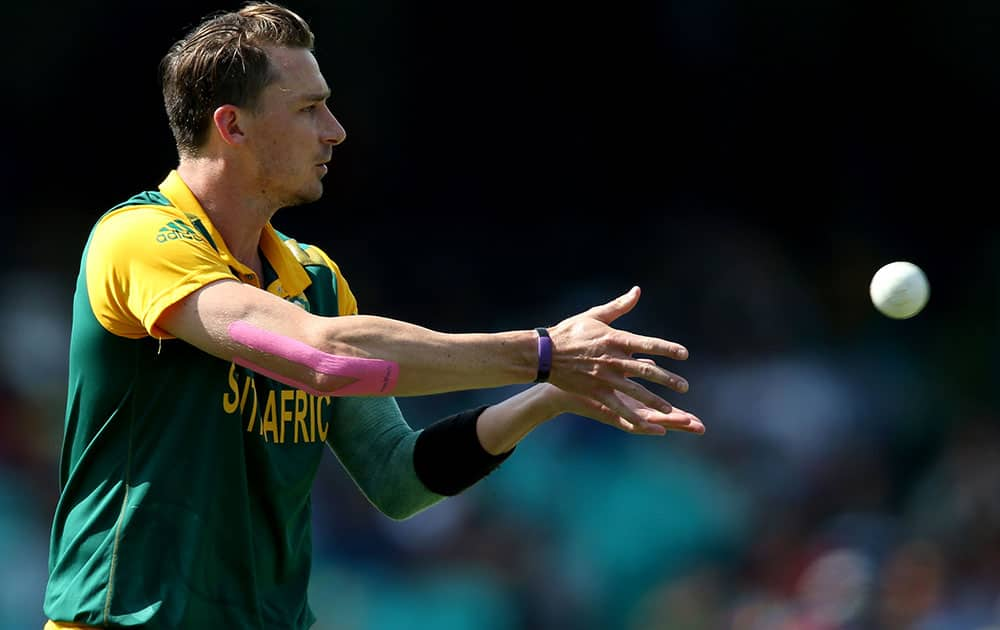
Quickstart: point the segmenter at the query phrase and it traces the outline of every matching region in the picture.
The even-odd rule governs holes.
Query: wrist
[[[478,419],[477,432],[482,448],[489,453],[495,455],[501,454],[513,448],[525,436],[540,425],[563,412],[563,404],[560,399],[564,394],[558,387],[548,384],[539,384],[522,391],[507,399],[486,408]]]
[[[546,328],[542,327],[535,328],[536,338],[537,361],[536,376],[534,380],[535,383],[544,383],[548,382],[551,371],[553,356],[553,342]]]
[[[533,395],[537,411],[535,415],[535,426],[540,425],[566,412],[570,407],[567,400],[568,394],[558,387],[549,383],[542,383],[536,385],[529,390]]]

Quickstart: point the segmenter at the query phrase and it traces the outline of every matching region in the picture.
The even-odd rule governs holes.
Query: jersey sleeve
[[[337,398],[337,415],[331,423],[329,433],[326,441],[359,489],[372,505],[391,518],[398,520],[405,519],[444,499],[444,495],[429,490],[417,474],[414,464],[414,448],[421,431],[414,431],[406,421],[394,397],[348,397]]]
[[[212,282],[235,277],[213,246],[202,236],[175,215],[155,207],[131,207],[108,213],[95,227],[87,250],[85,263],[86,283],[93,315],[107,331],[119,336],[133,338],[147,337],[172,338],[169,334],[155,327],[157,320],[166,309],[194,291]]]

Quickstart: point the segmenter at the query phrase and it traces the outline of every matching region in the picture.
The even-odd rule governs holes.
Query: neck
[[[240,261],[259,272],[260,261],[258,248],[263,228],[277,210],[265,205],[262,199],[253,195],[254,187],[244,178],[240,177],[235,168],[218,159],[206,158],[183,158],[177,168],[179,175],[198,200],[210,220],[222,237],[231,253]]]

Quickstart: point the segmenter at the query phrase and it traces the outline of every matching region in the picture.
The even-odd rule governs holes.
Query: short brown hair
[[[167,116],[180,155],[196,155],[199,148],[205,141],[214,110],[224,104],[253,109],[260,94],[274,77],[264,46],[272,45],[313,50],[314,36],[305,20],[287,8],[270,2],[250,1],[237,11],[216,13],[207,17],[171,47],[160,63],[160,78]]]

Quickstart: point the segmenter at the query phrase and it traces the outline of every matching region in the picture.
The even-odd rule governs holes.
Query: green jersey
[[[422,486],[412,471],[412,449],[416,433],[405,424],[393,398],[339,398],[309,395],[201,351],[156,327],[163,311],[205,284],[228,278],[253,284],[321,316],[355,315],[356,300],[336,264],[320,249],[298,243],[266,225],[260,244],[266,277],[261,278],[234,257],[178,173],[172,171],[156,191],[143,193],[106,213],[96,224],[84,249],[74,302],[65,433],[60,466],[61,494],[53,522],[45,614],[52,620],[99,626],[142,626],[146,628],[305,629],[315,622],[306,597],[311,562],[311,489],[323,454],[330,445],[373,503],[405,501],[398,515],[404,517],[442,498]],[[376,422],[394,436],[390,442],[351,449],[362,424]],[[375,496],[375,477],[389,489],[383,497]]]

